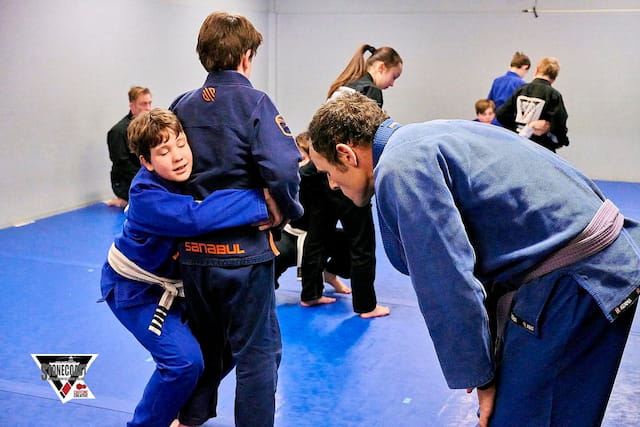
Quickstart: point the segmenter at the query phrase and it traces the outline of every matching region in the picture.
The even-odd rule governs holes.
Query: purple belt
[[[615,241],[619,235],[623,226],[624,221],[624,217],[619,210],[611,201],[607,199],[598,210],[593,218],[583,231],[563,247],[552,254],[540,264],[523,279],[523,284],[528,282],[558,269],[582,260],[603,250]]]

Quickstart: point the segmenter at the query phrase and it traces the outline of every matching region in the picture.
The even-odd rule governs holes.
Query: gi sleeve
[[[254,115],[255,137],[252,149],[252,153],[259,168],[260,174],[265,181],[266,185],[285,218],[292,220],[302,217],[303,209],[299,201],[299,188],[300,180],[298,164],[301,159],[301,155],[296,145],[291,133],[282,116],[268,97],[264,95],[258,103]]]
[[[487,100],[488,99],[495,102],[497,98],[497,94],[496,94],[494,89],[495,87],[495,81],[494,81],[487,96]]]
[[[515,120],[516,114],[516,102],[518,91],[516,91],[507,99],[501,107],[499,107],[496,113],[496,118],[501,125],[506,128],[510,130],[515,132],[517,125]]]
[[[439,156],[423,156],[418,163],[415,156],[402,153],[386,157],[386,149],[376,170],[375,183],[376,195],[381,225],[388,229],[390,241],[385,243],[385,249],[392,262],[400,271],[405,270],[409,274],[446,380],[450,388],[471,388],[486,384],[493,378],[492,349],[487,313],[484,306],[485,290],[474,275],[475,255],[450,188],[452,178],[447,170],[446,162]]]
[[[553,101],[553,107],[548,110],[546,114],[550,123],[550,128],[549,132],[557,138],[559,146],[569,146],[569,140],[567,136],[568,131],[566,123],[568,116],[562,97],[559,93],[556,93],[557,97]]]
[[[268,215],[262,190],[221,190],[213,192],[199,204],[190,196],[170,192],[161,186],[152,184],[138,184],[131,187],[127,220],[134,222],[138,228],[148,233],[162,236],[175,237],[184,237],[203,234],[221,229],[252,224],[267,219]]]

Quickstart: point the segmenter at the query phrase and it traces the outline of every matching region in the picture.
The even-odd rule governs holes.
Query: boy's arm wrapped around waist
[[[170,192],[159,187],[147,186],[132,188],[127,219],[135,223],[137,228],[151,234],[173,237],[183,237],[201,234],[217,230],[252,224],[267,219],[268,214],[262,189],[237,190],[233,189],[218,190],[212,193],[201,202],[197,202],[190,196]]]

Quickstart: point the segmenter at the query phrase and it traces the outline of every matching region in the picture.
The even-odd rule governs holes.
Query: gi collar
[[[376,167],[380,157],[383,151],[386,144],[394,132],[402,126],[398,123],[390,118],[380,124],[378,129],[375,134],[373,140],[373,163],[374,168]]]

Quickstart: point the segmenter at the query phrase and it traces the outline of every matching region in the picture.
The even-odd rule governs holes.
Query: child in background
[[[552,57],[544,57],[536,66],[534,80],[530,83],[520,86],[497,112],[498,119],[503,126],[528,138],[554,152],[561,147],[569,145],[568,131],[566,123],[568,118],[568,114],[561,94],[552,85],[556,80],[560,71],[560,65],[557,59]]]
[[[383,101],[382,90],[392,87],[394,83],[400,76],[403,70],[403,61],[395,49],[387,46],[376,48],[367,44],[362,44],[356,51],[347,66],[330,86],[327,96],[328,100],[335,96],[339,96],[343,92],[359,92],[374,100],[382,107]],[[370,55],[365,61],[364,56],[367,51]]]
[[[524,79],[530,68],[531,63],[528,56],[521,52],[515,52],[510,63],[510,67],[505,74],[494,79],[487,98],[495,102],[496,108],[501,107],[504,103],[513,93],[516,89],[526,83]]]
[[[327,237],[335,230],[337,222],[340,221],[348,239],[350,252],[350,276],[353,296],[352,302],[353,310],[363,318],[372,318],[390,315],[390,308],[378,304],[374,286],[375,276],[375,231],[371,205],[363,206],[355,206],[342,192],[331,189],[324,174],[319,174],[313,165],[313,170],[307,173],[317,175],[321,182],[314,186],[318,196],[312,198],[313,206],[309,206],[310,231],[305,242],[302,264],[302,282],[301,303],[304,307],[336,302],[335,298],[323,295],[324,248],[328,246]],[[327,96],[329,102],[347,93],[358,92],[376,101],[379,107],[383,106],[382,90],[392,87],[403,71],[403,61],[396,50],[387,46],[376,48],[367,44],[362,44],[358,48],[345,68],[330,86]],[[365,53],[369,54],[365,61]]]
[[[495,109],[496,109],[494,102],[488,99],[479,99],[475,104],[476,118],[472,121],[478,121],[483,123],[492,124],[499,126],[501,126],[499,122],[496,119]]]
[[[313,210],[315,204],[320,203],[325,207],[332,202],[323,196],[323,189],[326,184],[326,176],[318,175],[309,159],[309,147],[311,143],[308,133],[304,132],[296,136],[295,140],[303,159],[299,164],[301,177],[300,192],[300,199],[305,211],[302,217],[285,226],[281,238],[276,244],[280,254],[276,257],[275,266],[276,290],[279,286],[278,279],[290,266],[297,266],[297,272],[298,280],[302,280],[302,261],[307,233],[309,229],[309,212]],[[350,278],[350,264],[349,242],[343,228],[334,228],[334,232],[324,236],[326,243],[322,252],[322,256],[324,268],[323,275],[324,282],[332,286],[336,293],[350,294],[351,290],[338,276]]]

